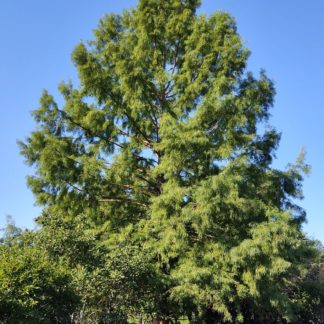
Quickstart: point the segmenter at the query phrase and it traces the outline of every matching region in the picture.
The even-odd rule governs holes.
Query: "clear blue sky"
[[[1,150],[0,185],[0,228],[5,224],[6,215],[12,215],[18,226],[33,228],[33,220],[39,213],[40,209],[33,207],[34,198],[26,186],[26,175],[32,171],[24,164],[16,143],[16,139],[24,139],[35,127],[29,112],[37,107],[41,91],[45,88],[55,95],[57,94],[57,84],[64,80],[76,80],[76,74],[70,59],[70,54],[75,45],[81,40],[91,39],[93,30],[101,16],[108,12],[117,12],[135,5],[136,1],[117,0],[57,0],[53,1],[35,0],[0,0],[0,37],[1,41],[0,60],[0,146]],[[321,203],[324,198],[324,135],[324,112],[323,105],[324,83],[324,0],[318,0],[273,0],[269,1],[251,0],[204,0],[200,11],[208,14],[216,10],[224,10],[230,12],[237,20],[239,32],[252,52],[249,62],[249,69],[256,73],[263,67],[276,84],[277,94],[271,123],[283,134],[275,166],[282,168],[294,160],[303,145],[307,151],[307,162],[312,165],[312,171],[304,184],[305,199],[301,203],[308,213],[308,223],[303,227],[309,235],[324,242],[324,223]]]

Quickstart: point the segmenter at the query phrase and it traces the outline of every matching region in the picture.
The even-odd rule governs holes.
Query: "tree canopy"
[[[43,227],[38,234],[40,245],[58,265],[61,261],[74,274],[76,291],[85,290],[85,298],[78,301],[84,318],[114,322],[112,314],[119,316],[115,323],[130,321],[138,316],[143,319],[158,318],[171,322],[184,318],[193,323],[203,321],[206,305],[211,302],[220,322],[270,323],[302,321],[300,313],[311,293],[302,285],[317,254],[314,243],[305,238],[301,228],[306,213],[296,202],[302,195],[302,179],[308,168],[301,156],[285,170],[278,170],[271,165],[281,136],[268,122],[275,92],[273,83],[262,70],[257,78],[246,69],[249,53],[237,31],[235,20],[228,13],[218,12],[209,16],[198,14],[199,0],[139,0],[137,7],[120,15],[110,14],[101,19],[92,41],[80,43],[71,54],[79,76],[79,84],[63,83],[58,86],[65,102],[61,107],[46,90],[41,96],[40,107],[33,112],[38,127],[20,146],[28,164],[35,168],[35,174],[28,178],[28,183],[43,211],[37,221]],[[318,297],[316,305],[323,301]]]

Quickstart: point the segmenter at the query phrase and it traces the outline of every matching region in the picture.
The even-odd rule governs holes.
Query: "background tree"
[[[69,270],[64,263],[52,261],[44,249],[35,245],[35,237],[34,233],[17,228],[13,223],[9,223],[5,231],[4,238],[0,245],[0,319],[1,323],[33,323],[37,322],[48,323],[68,323],[70,319],[70,315],[78,304],[78,297],[73,288],[72,283],[72,278]]]
[[[96,235],[83,224],[81,216],[68,223],[57,216],[47,217],[42,229],[33,232],[20,230],[13,223],[9,223],[1,240],[0,249],[0,323],[127,323],[133,320],[137,323],[139,317],[145,318],[154,313],[154,303],[157,298],[155,291],[159,284],[158,278],[156,278],[154,268],[150,263],[144,252],[133,246],[122,245],[118,250],[110,251],[96,241]]]
[[[295,285],[294,289],[291,290],[290,293],[296,301],[297,315],[297,323],[313,322],[316,323],[324,323],[324,259],[323,246],[317,241],[317,256],[307,266],[307,271],[304,277],[299,279],[299,285]]]
[[[80,215],[73,220],[65,221],[63,217],[58,215],[48,215],[44,219],[43,228],[37,234],[35,241],[40,246],[47,251],[49,257],[54,263],[63,262],[67,267],[72,277],[71,284],[75,293],[79,298],[79,302],[70,314],[71,322],[76,323],[124,323],[135,318],[137,324],[139,316],[154,313],[154,302],[156,298],[156,288],[159,284],[155,270],[144,250],[140,250],[135,246],[131,246],[124,243],[112,250],[97,239],[98,233],[86,225],[86,219]]]
[[[82,215],[86,223],[96,234],[96,240],[114,256],[125,245],[142,249],[154,266],[159,296],[150,312],[166,320],[174,320],[184,315],[191,321],[199,321],[209,300],[225,322],[268,322],[296,320],[295,301],[288,292],[307,271],[306,266],[316,253],[300,229],[306,214],[294,201],[302,196],[301,183],[308,166],[303,163],[303,155],[284,171],[273,168],[271,164],[281,136],[267,123],[275,92],[273,84],[262,70],[258,79],[245,70],[249,52],[243,45],[233,18],[229,14],[220,12],[210,16],[196,15],[199,0],[140,0],[136,9],[119,15],[108,15],[101,20],[91,42],[79,44],[73,52],[72,59],[79,73],[80,85],[76,87],[69,83],[62,83],[59,88],[65,100],[63,108],[58,106],[51,95],[45,91],[34,114],[38,127],[20,148],[28,163],[36,168],[36,173],[28,182],[39,204],[44,206],[44,211],[38,222],[46,227],[47,220],[55,215],[69,224]]]

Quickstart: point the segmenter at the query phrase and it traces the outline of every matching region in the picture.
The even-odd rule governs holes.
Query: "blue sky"
[[[117,12],[135,5],[137,1],[121,0],[117,2],[110,0],[57,0],[53,1],[35,0],[24,1],[18,0],[1,0],[0,7],[0,145],[1,149],[0,186],[0,227],[4,226],[7,215],[12,215],[18,226],[34,228],[33,220],[41,210],[33,206],[34,200],[32,194],[26,186],[26,175],[32,172],[24,163],[16,143],[17,139],[23,139],[36,127],[30,115],[31,110],[38,107],[38,102],[42,89],[48,89],[52,94],[57,95],[57,84],[64,80],[76,81],[76,73],[70,59],[70,54],[76,44],[81,40],[92,39],[92,31],[96,26],[99,18],[108,12]],[[275,81],[277,92],[276,100],[272,113],[271,123],[283,134],[274,167],[283,168],[290,162],[294,161],[301,147],[305,147],[307,152],[307,162],[313,167],[309,177],[305,179],[304,188],[305,199],[299,203],[307,210],[308,222],[304,227],[309,236],[324,241],[324,223],[321,202],[324,197],[324,170],[323,166],[324,150],[324,139],[322,134],[324,121],[323,99],[324,91],[324,0],[307,0],[277,0],[266,1],[254,0],[203,0],[200,12],[209,14],[217,10],[228,11],[236,18],[239,32],[252,53],[248,68],[256,74],[262,67],[267,71],[267,75]]]

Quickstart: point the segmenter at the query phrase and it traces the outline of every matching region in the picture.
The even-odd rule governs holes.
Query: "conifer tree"
[[[258,78],[246,70],[249,53],[237,32],[235,20],[228,13],[218,12],[209,16],[196,14],[200,0],[139,0],[137,7],[120,15],[110,14],[102,18],[91,42],[78,44],[72,55],[81,84],[62,83],[59,88],[65,102],[61,108],[47,91],[42,94],[39,108],[33,112],[38,127],[20,147],[28,163],[36,168],[36,173],[27,180],[44,212],[37,220],[42,225],[50,215],[64,215],[65,222],[81,214],[97,232],[100,239],[113,251],[127,244],[138,246],[149,255],[161,279],[159,297],[155,309],[155,316],[168,320],[186,316],[192,322],[200,320],[207,304],[212,302],[219,321],[261,323],[295,319],[297,305],[291,293],[304,273],[303,266],[312,248],[306,244],[301,229],[306,214],[295,202],[297,198],[302,198],[301,183],[306,166],[301,158],[286,170],[272,168],[272,162],[281,135],[268,124],[269,110],[273,106],[275,91],[273,83],[262,70]]]

